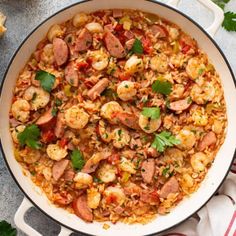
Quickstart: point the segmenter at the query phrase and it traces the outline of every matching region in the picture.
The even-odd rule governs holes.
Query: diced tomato
[[[66,144],[67,146],[68,140],[66,138],[62,138],[59,142],[59,146],[62,148],[65,148]]]
[[[86,61],[90,67],[92,65],[93,59],[90,57],[89,56],[86,60]]]
[[[50,129],[48,130],[43,130],[41,133],[42,141],[45,143],[51,142],[56,138],[54,132],[54,130]]]
[[[80,63],[76,63],[78,64],[76,65],[79,71],[85,71],[89,66],[90,65],[86,62],[78,62]]]
[[[119,163],[120,159],[120,155],[118,154],[113,154],[109,156],[107,160],[108,163],[115,165]]]
[[[159,196],[156,190],[155,190],[150,193],[150,197],[152,202],[159,202]]]
[[[117,31],[123,31],[123,25],[121,24],[117,24],[115,28],[115,31],[119,32]]]
[[[120,73],[119,75],[119,79],[123,81],[126,80],[130,80],[131,76],[129,74],[125,73]]]
[[[142,39],[141,40],[144,52],[145,53],[150,54],[154,51],[153,50],[152,44],[150,39],[146,37],[142,37]]]
[[[182,51],[181,49],[182,53],[186,54],[191,48],[191,46],[190,45],[186,45],[186,44],[182,47]]]

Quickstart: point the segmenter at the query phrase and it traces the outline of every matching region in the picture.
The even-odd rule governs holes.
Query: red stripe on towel
[[[235,211],[233,216],[231,220],[227,230],[224,236],[230,236],[232,235],[229,235],[230,232],[236,218],[236,211]],[[234,234],[232,236],[235,236],[236,234],[236,232],[234,232]]]

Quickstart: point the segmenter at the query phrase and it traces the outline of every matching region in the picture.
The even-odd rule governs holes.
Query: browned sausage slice
[[[65,130],[64,115],[63,113],[58,113],[57,118],[56,124],[55,128],[54,133],[57,138],[61,138],[63,135]]]
[[[72,181],[73,180],[75,176],[75,172],[71,169],[67,170],[66,170],[63,177],[66,181]]]
[[[184,99],[176,101],[170,103],[169,108],[174,111],[182,111],[188,109],[191,104],[191,102],[190,98],[185,98],[187,99]]]
[[[65,170],[69,163],[69,160],[65,159],[62,159],[62,160],[55,162],[52,168],[52,175],[54,180],[57,181],[59,180],[64,173]]]
[[[152,25],[150,29],[153,35],[158,37],[159,38],[163,38],[168,36],[168,31],[165,29],[166,28],[160,25]]]
[[[200,142],[198,146],[199,151],[202,151],[209,146],[215,144],[217,140],[215,133],[212,131],[211,131],[207,133]]]
[[[139,130],[140,128],[138,124],[138,118],[133,114],[128,113],[124,112],[117,112],[115,115],[116,118],[124,125],[132,129]]]
[[[91,100],[95,100],[105,89],[108,85],[109,84],[109,80],[106,78],[104,78],[102,79],[95,84],[88,92],[88,95]]]
[[[167,198],[170,193],[177,193],[179,190],[179,185],[177,180],[174,176],[170,178],[163,186],[160,191],[159,197],[160,196],[162,198]]]
[[[50,108],[50,109],[46,111],[43,115],[42,114],[36,122],[37,125],[43,125],[47,123],[53,119],[52,110],[52,108]]]
[[[80,33],[77,39],[76,38],[75,46],[75,50],[81,52],[79,51],[84,51],[88,49],[92,44],[92,35],[85,27]]]
[[[61,66],[62,65],[67,61],[68,57],[68,47],[64,40],[63,40],[59,38],[54,38],[53,43],[53,49],[55,60],[58,66]]]
[[[73,201],[73,208],[75,212],[76,215],[82,219],[88,222],[92,222],[93,220],[93,214],[90,208],[88,207],[87,202],[87,195],[85,194],[83,194]]]
[[[77,85],[78,87],[78,83],[79,77],[77,71],[76,64],[73,62],[71,62],[66,66],[65,71],[65,78],[67,82],[71,85],[76,87]]]
[[[109,52],[111,56],[118,58],[123,58],[125,56],[125,52],[124,48],[121,43],[119,39],[113,34],[109,31],[107,31],[104,38],[107,49]]]
[[[153,159],[148,159],[144,161],[143,160],[141,167],[141,174],[143,179],[145,183],[150,183],[152,182],[155,171],[155,160]]]

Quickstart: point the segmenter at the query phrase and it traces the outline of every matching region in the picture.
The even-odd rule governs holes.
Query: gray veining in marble
[[[79,1],[73,0],[0,0],[0,11],[4,12],[7,17],[6,25],[8,29],[7,33],[4,37],[0,39],[0,81],[2,81],[4,72],[13,53],[21,42],[31,30],[47,17],[66,6]],[[23,198],[23,195],[11,177],[0,153],[0,220],[5,219],[14,225],[13,218],[15,213]],[[60,230],[58,225],[49,219],[36,209],[31,209],[25,216],[26,221],[45,236],[56,236]],[[222,29],[220,29],[215,37],[215,39],[227,57],[236,75],[236,33],[229,33]],[[180,5],[180,9],[189,15],[204,26],[206,26],[211,22],[213,17],[205,8],[201,6],[194,0],[183,0]],[[236,0],[231,0],[226,9],[236,11]],[[19,236],[26,235],[19,231]]]

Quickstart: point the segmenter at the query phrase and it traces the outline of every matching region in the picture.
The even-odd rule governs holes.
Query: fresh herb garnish
[[[10,225],[12,224],[10,224],[4,220],[0,222],[0,235],[3,236],[16,236],[17,234],[17,230]]]
[[[55,81],[55,77],[54,75],[42,70],[38,71],[37,70],[35,80],[39,80],[40,82],[41,87],[46,91],[49,92],[51,92],[53,86]]]
[[[213,2],[223,9],[225,8],[225,5],[231,0],[212,0]]]
[[[172,147],[172,146],[180,144],[180,140],[178,139],[169,132],[165,131],[160,132],[162,133],[156,134],[155,133],[155,138],[151,146],[156,149],[158,150],[156,151],[162,152],[168,147]]]
[[[58,108],[57,107],[53,107],[51,113],[54,118],[57,114],[58,110]]]
[[[222,24],[223,27],[228,31],[236,31],[236,13],[232,12],[227,12],[225,13],[224,14],[224,20]]]
[[[85,161],[81,152],[81,151],[77,149],[78,150],[73,150],[71,154],[71,159],[73,168],[77,170],[81,170],[83,167],[85,163]]]
[[[93,178],[95,183],[102,183],[104,182],[100,179],[96,177]]]
[[[168,165],[167,167],[163,169],[162,174],[163,176],[167,178],[173,176],[174,172],[175,171],[170,171],[170,167]]]
[[[155,93],[156,92],[166,95],[169,95],[171,93],[172,89],[172,84],[170,82],[166,81],[164,81],[156,80],[152,85],[152,89]]]
[[[143,47],[142,42],[138,39],[136,38],[131,49],[131,52],[138,54],[142,54],[143,52]]]
[[[32,125],[28,125],[24,130],[24,131],[18,134],[17,137],[19,142],[21,146],[23,146],[28,145],[26,146],[30,147],[34,149],[38,149],[41,148],[41,144],[39,140],[40,132],[40,130],[37,125],[33,124]]]
[[[55,105],[57,106],[61,106],[62,105],[62,101],[60,99],[56,98],[55,101]]]
[[[159,119],[160,115],[160,108],[158,107],[144,107],[141,113],[143,115],[149,118],[154,119]]]

